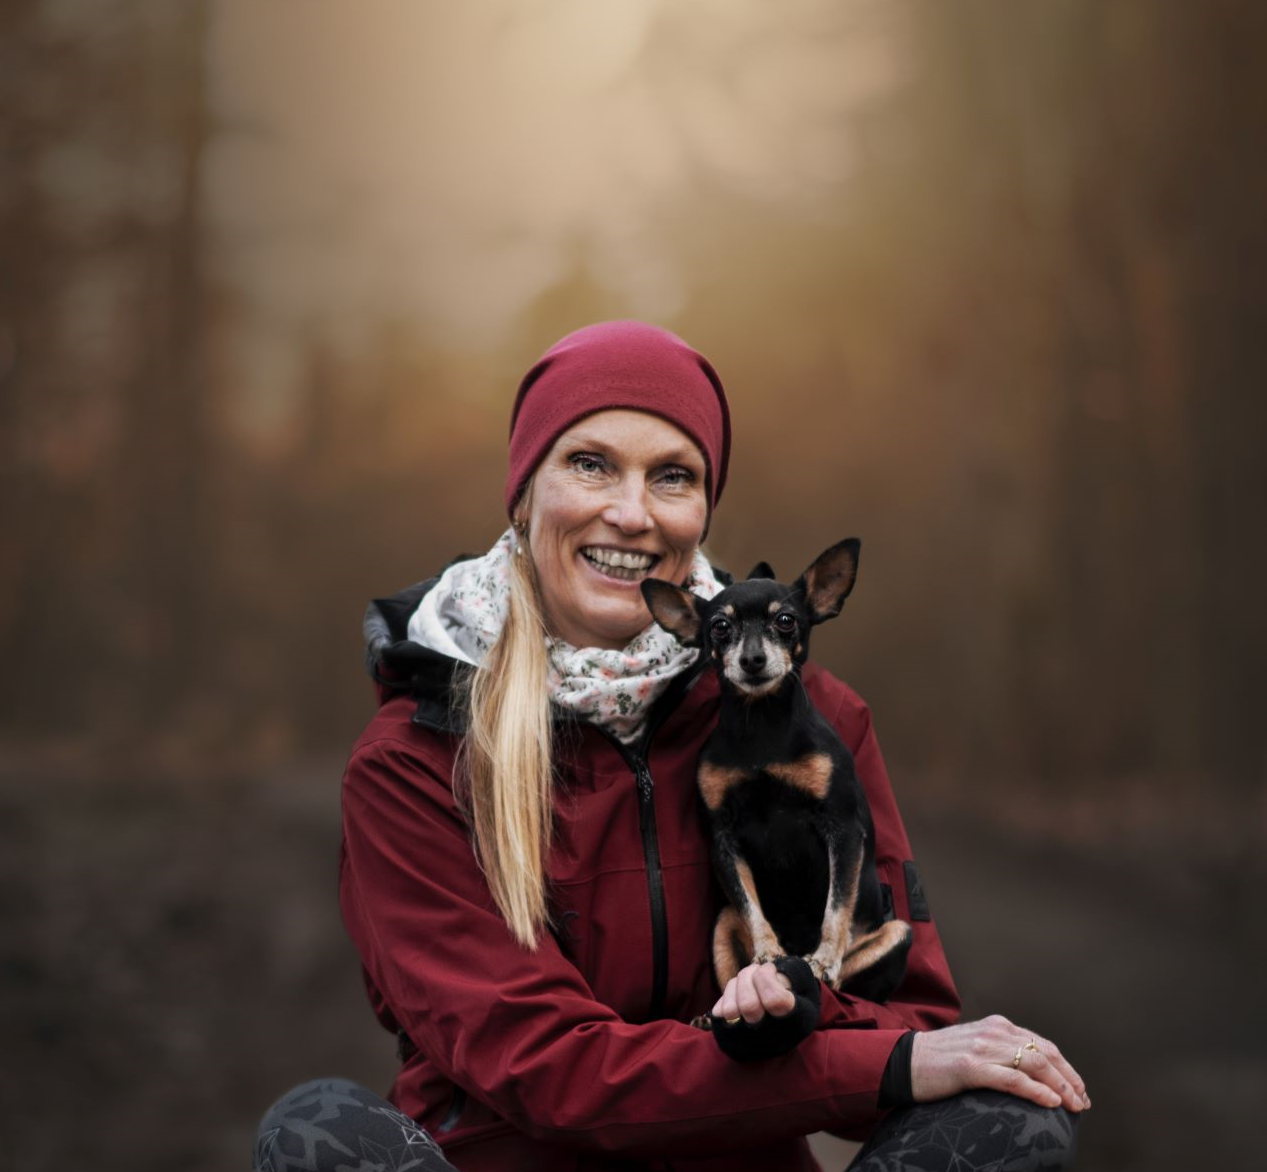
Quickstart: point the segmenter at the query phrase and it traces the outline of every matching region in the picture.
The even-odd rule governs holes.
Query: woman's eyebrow
[[[606,453],[610,450],[607,444],[581,433],[565,433],[561,442],[568,447]]]

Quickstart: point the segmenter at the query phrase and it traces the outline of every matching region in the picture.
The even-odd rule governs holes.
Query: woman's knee
[[[452,1168],[435,1143],[419,1125],[376,1094],[347,1079],[327,1078],[302,1083],[281,1096],[264,1114],[256,1138],[253,1172],[330,1172],[358,1165],[368,1172],[379,1168],[439,1172]]]
[[[1062,1172],[1073,1167],[1076,1151],[1076,1116],[1063,1107],[1047,1108],[1002,1092],[990,1091],[974,1091],[959,1097],[966,1101],[964,1108],[971,1113],[965,1121],[966,1131],[983,1138],[995,1136],[1000,1157],[999,1172]]]
[[[1064,1172],[1072,1167],[1076,1153],[1076,1118],[1063,1108],[1044,1108],[999,1091],[969,1091],[945,1100],[921,1104],[895,1111],[882,1123],[850,1167],[850,1172],[889,1172],[907,1168],[930,1172],[973,1169],[987,1172]]]
[[[261,1128],[273,1121],[280,1121],[295,1116],[301,1118],[318,1102],[326,1096],[348,1096],[363,1088],[350,1080],[339,1078],[313,1079],[298,1085],[278,1098],[266,1111],[261,1122]]]

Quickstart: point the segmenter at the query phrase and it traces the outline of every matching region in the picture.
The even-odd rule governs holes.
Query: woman
[[[791,1012],[796,998],[772,965],[748,966],[717,995],[708,946],[719,903],[694,787],[694,762],[717,714],[717,684],[672,637],[650,622],[637,584],[653,575],[711,597],[722,585],[698,549],[725,484],[731,431],[723,387],[709,363],[672,334],[637,322],[614,322],[583,328],[552,347],[522,381],[512,416],[506,503],[512,525],[486,556],[456,562],[439,577],[370,606],[366,626],[369,661],[383,704],[355,748],[345,777],[341,902],[377,1017],[400,1037],[402,1065],[388,1103],[342,1080],[305,1084],[266,1114],[255,1159],[259,1170],[358,1168],[492,1170],[817,1169],[803,1136],[824,1129],[869,1140],[857,1167],[962,1167],[1058,1167],[1070,1157],[1073,1113],[1089,1105],[1081,1079],[1053,1045],[1000,1018],[953,1027],[959,1005],[934,925],[912,884],[911,855],[865,706],[849,688],[810,664],[802,677],[808,692],[851,749],[875,819],[877,869],[915,935],[904,983],[883,1006],[824,989],[818,1027],[791,1055],[745,1065],[726,1059],[711,1036],[684,1023],[705,1010],[757,1024]],[[952,1131],[972,1153],[936,1150]]]

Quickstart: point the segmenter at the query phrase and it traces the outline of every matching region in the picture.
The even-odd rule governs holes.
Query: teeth
[[[616,551],[591,547],[586,547],[582,552],[593,561],[608,566],[639,571],[647,570],[656,559],[651,554]]]

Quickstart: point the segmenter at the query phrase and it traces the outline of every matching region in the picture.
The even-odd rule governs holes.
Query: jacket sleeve
[[[920,906],[912,907],[911,886],[916,875],[910,844],[900,817],[876,737],[869,709],[853,692],[841,685],[846,694],[834,722],[854,757],[855,768],[868,798],[876,833],[876,864],[881,880],[892,890],[895,916],[910,923],[914,936],[904,979],[892,996],[881,1005],[835,991],[824,997],[820,1027],[872,1025],[881,1029],[928,1030],[952,1024],[959,1018],[960,1002],[937,930],[920,894]]]
[[[547,934],[534,952],[517,944],[495,908],[454,803],[443,762],[429,759],[423,746],[400,740],[376,740],[357,748],[344,781],[344,860],[340,894],[344,919],[369,975],[412,1040],[445,1076],[527,1133],[549,1142],[635,1154],[711,1152],[841,1126],[861,1127],[876,1120],[876,1093],[888,1056],[906,1027],[819,1030],[792,1054],[750,1067],[722,1056],[710,1035],[675,1020],[630,1024],[595,998],[584,979]]]

